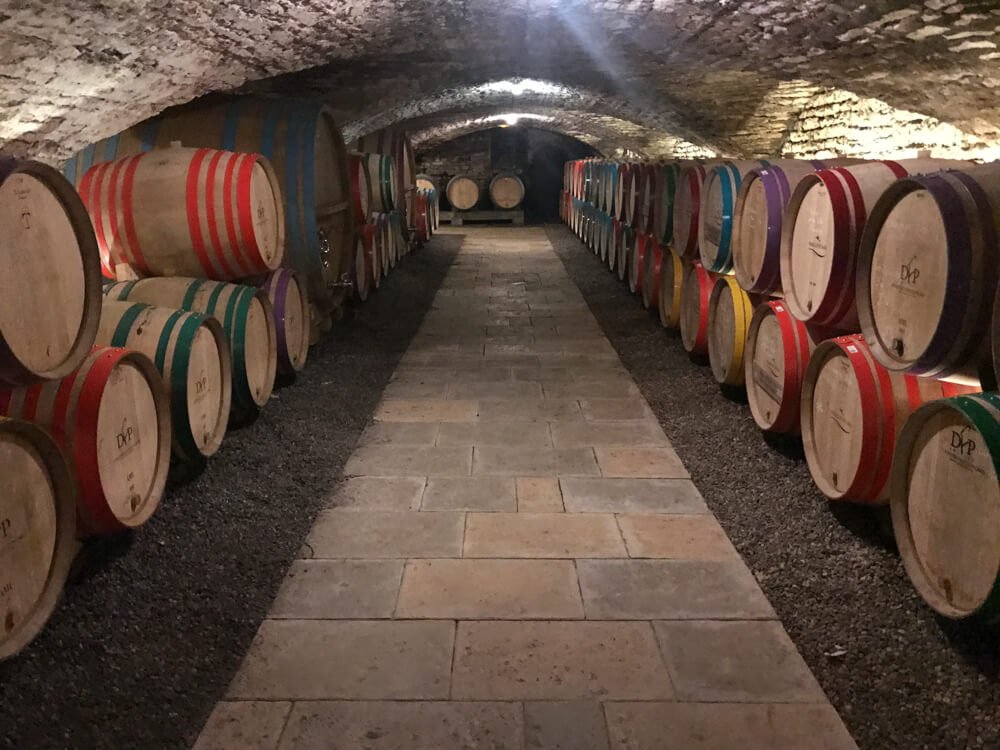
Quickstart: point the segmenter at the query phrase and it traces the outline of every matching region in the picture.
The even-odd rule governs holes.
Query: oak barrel
[[[654,235],[649,235],[647,242],[647,250],[644,263],[642,286],[642,299],[644,307],[657,309],[659,303],[661,270],[665,253]]]
[[[253,418],[269,399],[273,389],[277,365],[276,330],[271,303],[266,293],[252,286],[177,277],[111,283],[105,286],[104,294],[108,298],[123,301],[144,302],[148,304],[210,315],[220,322],[229,340],[232,359],[232,415],[239,422]]]
[[[710,295],[708,318],[708,353],[711,370],[716,381],[722,385],[741,386],[745,384],[744,367],[744,357],[747,335],[754,308],[752,301],[733,276],[725,276],[717,279]]]
[[[57,605],[69,570],[78,547],[76,540],[76,493],[70,468],[56,443],[43,429],[26,422],[0,418],[0,474],[4,479],[4,491],[0,493],[0,661],[15,655],[30,643],[43,628]]]
[[[525,186],[520,177],[510,172],[501,172],[492,177],[488,187],[488,192],[493,205],[502,210],[510,210],[518,208],[523,202],[525,195]]]
[[[386,154],[372,153],[370,154],[361,154],[360,158],[364,165],[370,187],[371,200],[369,206],[369,211],[388,212],[396,206],[396,194],[397,184],[393,157]]]
[[[803,177],[790,198],[782,227],[780,265],[782,287],[789,310],[799,319],[845,331],[860,330],[856,301],[856,272],[860,239],[869,213],[879,197],[895,180],[914,174],[965,164],[931,159],[914,159],[901,161],[882,161],[819,170]]]
[[[0,158],[0,266],[3,270],[0,286],[0,386],[15,387],[64,376],[79,366],[93,345],[100,315],[100,277],[99,254],[93,228],[83,204],[70,183],[54,169],[38,162]]]
[[[884,192],[871,211],[860,245],[856,292],[861,328],[877,359],[890,369],[975,383],[993,380],[990,327],[994,291],[997,287],[1000,252],[996,219],[1000,214],[1000,165],[990,165],[908,178],[895,182]]]
[[[279,371],[286,374],[301,371],[305,366],[308,354],[309,338],[309,310],[308,289],[297,272],[290,269],[278,269],[270,274],[258,287],[267,294],[271,303],[276,333],[277,365]]]
[[[650,251],[650,236],[643,232],[636,232],[634,248],[629,258],[628,280],[629,284],[629,290],[634,294],[641,294],[643,283],[643,273],[645,268],[646,258],[646,253]]]
[[[375,224],[367,223],[360,226],[358,230],[358,237],[362,247],[367,284],[365,285],[364,296],[359,298],[363,301],[378,287],[380,280],[380,264],[377,251],[375,247],[376,229]]]
[[[974,618],[994,623],[1000,620],[1000,398],[995,392],[940,400],[922,406],[910,416],[899,437],[893,461],[890,484],[892,522],[897,545],[907,573],[920,595],[939,614],[954,619]]]
[[[279,180],[286,224],[284,265],[302,273],[309,286],[313,329],[317,329],[346,296],[345,276],[348,272],[354,237],[354,219],[345,143],[329,109],[317,101],[280,98],[244,97],[217,104],[196,103],[172,110],[86,148],[65,165],[65,174],[77,184],[92,164],[138,154],[178,142],[187,147],[204,147],[244,153],[260,153],[269,160]]]
[[[659,189],[659,193],[656,197],[657,207],[654,213],[654,223],[653,232],[658,242],[665,248],[670,247],[673,239],[673,209],[680,172],[682,166],[680,162],[672,162],[657,165]]]
[[[680,318],[679,322],[682,344],[687,352],[696,355],[705,355],[708,351],[708,321],[709,303],[714,283],[712,276],[705,270],[699,261],[692,261],[684,266],[684,277],[682,282]]]
[[[610,244],[608,254],[607,262],[610,271],[614,272],[617,266],[620,249],[622,243],[623,225],[617,218],[613,218],[611,224],[611,231],[609,237]]]
[[[394,172],[393,209],[400,212],[401,220],[400,229],[405,240],[409,240],[410,228],[414,226],[414,205],[416,186],[416,170],[414,149],[409,134],[404,130],[397,128],[386,128],[361,137],[357,141],[357,150],[369,153],[377,153],[391,156]]]
[[[818,488],[830,499],[872,504],[882,503],[887,499],[889,471],[896,437],[908,415],[923,402],[962,393],[963,387],[936,380],[891,372],[875,359],[861,335],[849,335],[826,340],[818,345],[812,355],[803,380],[801,426],[804,448],[810,472]]]
[[[719,273],[728,273],[733,269],[732,240],[736,203],[744,175],[756,167],[767,166],[767,161],[725,161],[708,170],[702,189],[702,201],[698,218],[698,243],[701,262],[708,271]]]
[[[670,248],[664,248],[663,252],[664,256],[661,265],[661,278],[659,284],[659,290],[658,311],[662,327],[675,329],[679,327],[681,303],[681,293],[684,275],[683,261],[680,256]]]
[[[369,176],[367,159],[369,155],[352,153],[348,157],[348,169],[351,191],[351,197],[354,214],[354,221],[356,227],[366,222],[370,211],[374,209],[373,182]],[[381,188],[376,182],[376,187]]]
[[[479,201],[480,193],[479,185],[473,178],[465,176],[456,176],[451,179],[446,187],[445,192],[454,210],[468,210],[474,208]]]
[[[809,360],[819,338],[816,332],[794,317],[780,299],[759,304],[754,311],[748,331],[744,359],[745,370],[744,375],[751,414],[759,427],[768,432],[796,435],[800,433],[800,414],[802,383]]]
[[[615,271],[619,281],[625,281],[628,270],[632,261],[631,259],[635,248],[635,231],[628,225],[623,223],[621,242],[618,249],[618,255],[616,261],[616,267]]]
[[[684,258],[698,258],[698,232],[703,186],[706,176],[706,169],[703,164],[687,164],[682,168],[678,177],[673,207],[673,230],[672,245],[675,251]]]
[[[116,532],[139,527],[149,519],[156,509],[163,494],[171,457],[171,428],[170,405],[161,377],[147,356],[121,348],[95,347],[78,369],[63,379],[12,391],[0,392],[0,414],[36,423],[48,431],[64,451],[72,466],[77,487],[77,534],[83,537]]]
[[[198,463],[217,452],[225,435],[231,407],[232,361],[226,336],[217,320],[204,315],[145,304],[105,299],[97,341],[101,346],[124,347],[142,353],[150,359],[162,377],[171,405],[173,452],[175,458],[187,463]]]

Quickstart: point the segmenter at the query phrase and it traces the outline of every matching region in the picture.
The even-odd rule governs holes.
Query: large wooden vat
[[[0,472],[4,485],[0,497],[0,647],[0,661],[17,654],[42,630],[56,606],[78,546],[76,540],[76,493],[70,469],[58,447],[49,435],[37,426],[24,422],[0,418]]]
[[[72,186],[58,172],[41,163],[0,158],[0,299],[0,387],[14,387],[64,376],[79,366],[92,347],[100,315],[100,270],[97,244],[88,214]]]

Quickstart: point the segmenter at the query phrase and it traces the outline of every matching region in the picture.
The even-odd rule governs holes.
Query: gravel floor
[[[293,386],[279,390],[255,424],[231,433],[203,475],[186,485],[172,488],[152,522],[131,539],[116,539],[87,549],[86,563],[45,631],[19,658],[0,665],[0,747],[21,750],[113,749],[186,750],[194,741],[208,715],[235,673],[318,509],[327,501],[394,368],[415,332],[460,244],[461,237],[440,236],[396,267],[381,289],[311,350],[308,366]]]
[[[706,500],[757,577],[800,651],[863,750],[1000,748],[1000,632],[960,625],[936,618],[913,590],[897,555],[883,515],[858,508],[831,508],[812,484],[800,447],[792,443],[765,443],[744,401],[722,395],[708,368],[691,362],[675,333],[666,331],[564,226],[549,225],[549,238],[604,330],[642,390]]]

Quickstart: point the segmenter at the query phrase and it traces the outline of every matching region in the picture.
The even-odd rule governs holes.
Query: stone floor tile
[[[420,445],[431,446],[436,443],[438,432],[438,423],[426,422],[397,422],[379,421],[366,428],[358,442],[358,446],[385,445]]]
[[[552,421],[550,425],[554,446],[558,448],[567,448],[589,446],[669,446],[669,442],[658,423],[653,420],[635,420],[596,422],[575,420],[566,422]]]
[[[485,398],[490,399],[501,398],[518,399],[522,398],[537,399],[542,397],[541,386],[537,383],[512,381],[501,382],[457,382],[450,385],[449,396],[453,398],[468,399],[476,399]]]
[[[472,449],[465,447],[438,447],[382,445],[361,447],[355,450],[345,465],[344,474],[348,476],[469,476],[472,459]]]
[[[375,419],[381,421],[406,422],[428,422],[475,421],[478,411],[478,405],[475,400],[429,399],[384,399],[375,413]]]
[[[568,399],[529,400],[525,399],[482,399],[479,403],[479,421],[501,421],[510,420],[543,421],[577,419],[583,419],[580,405],[576,400]]]
[[[281,734],[292,708],[292,703],[284,701],[225,701],[217,703],[192,750],[277,750]]]
[[[595,461],[593,451],[589,448],[550,449],[544,448],[486,446],[475,446],[472,471],[473,475],[538,476],[558,475],[575,476],[586,476],[599,475],[598,465]]]
[[[441,423],[437,445],[444,446],[491,446],[551,448],[552,444],[549,428],[547,422],[505,421]]]
[[[348,478],[339,484],[328,505],[331,510],[355,511],[360,510],[395,510],[399,511],[418,510],[426,480],[422,477],[365,477]]]
[[[627,556],[614,516],[596,514],[532,513],[494,514],[470,514],[467,520],[464,550],[464,557],[535,558],[619,558]]]
[[[544,394],[546,398],[572,398],[577,399],[600,398],[624,398],[635,397],[638,393],[638,388],[632,383],[624,382],[616,378],[607,381],[598,380],[576,381],[569,383],[544,383]]]
[[[445,381],[435,382],[391,381],[386,387],[382,395],[383,399],[395,400],[428,399],[447,399],[449,383]]]
[[[767,703],[772,702],[822,702],[827,699],[780,623],[772,621],[737,622],[698,621],[655,622],[655,630],[679,698],[686,701]]]
[[[452,510],[485,511],[501,511],[514,512],[517,508],[516,486],[513,479],[504,477],[441,477],[428,479],[420,510],[429,511]]]
[[[672,699],[673,693],[669,676],[659,656],[649,623],[545,622],[459,622],[452,682],[452,697],[459,700],[641,700]]]
[[[558,513],[564,510],[558,479],[554,476],[548,477],[520,477],[516,478],[517,506],[518,512],[527,513]]]
[[[267,616],[274,619],[374,619],[391,617],[402,577],[403,562],[395,560],[294,560]]]
[[[573,378],[572,372],[569,368],[536,366],[538,367],[515,367],[511,368],[512,376],[515,381],[527,381],[540,383],[544,386],[547,383],[564,383],[571,382]]]
[[[833,708],[827,705],[704,703],[654,703],[608,703],[604,705],[613,750],[748,750],[858,750],[856,745]]]
[[[574,563],[568,560],[516,560],[458,559],[454,560],[414,560],[407,563],[395,615],[399,618],[466,619],[571,619],[584,617]]]
[[[602,705],[594,701],[568,701],[564,702],[530,702],[524,704],[525,750],[609,750],[609,739]]]
[[[521,706],[517,703],[481,702],[377,702],[355,701],[315,702],[296,702],[279,750],[521,750],[524,731]]]
[[[673,448],[647,447],[613,447],[595,446],[595,451],[602,474],[607,477],[660,478],[671,478],[680,479],[690,477]]]
[[[587,398],[580,401],[582,411],[586,419],[593,420],[621,420],[656,419],[644,400],[640,398]]]
[[[387,512],[379,511],[351,513],[332,511],[325,511],[319,515],[303,547],[303,556],[315,559],[343,558],[384,559],[440,557],[457,557],[461,555],[464,523],[464,514],[447,512],[423,513]]]
[[[774,618],[775,614],[756,581],[742,561],[714,562],[679,560],[577,560],[577,566],[588,619],[603,620],[630,619],[684,619],[689,620]]]
[[[429,700],[448,698],[455,629],[454,623],[438,621],[393,622],[389,621],[264,620],[239,671],[230,686],[229,697],[233,699],[299,700],[354,699],[383,700],[392,699]]]
[[[707,506],[694,484],[687,479],[609,478],[579,478],[563,477],[560,482],[566,510],[576,512],[661,513],[677,513],[688,514],[708,512]]]
[[[618,520],[631,558],[663,558],[711,561],[729,561],[741,559],[715,517],[709,514],[695,515],[621,515]]]

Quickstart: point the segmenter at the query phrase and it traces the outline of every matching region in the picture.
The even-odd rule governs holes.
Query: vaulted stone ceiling
[[[647,155],[707,151],[749,156],[814,150],[811,129],[826,149],[843,151],[929,145],[952,139],[968,152],[988,157],[1000,144],[1000,49],[1000,8],[995,0],[854,1],[796,0],[386,0],[80,0],[59,4],[44,0],[4,0],[0,10],[0,147],[54,159],[169,107],[212,92],[247,90],[320,96],[332,105],[349,137],[391,124],[405,124],[419,142],[434,143],[497,123],[488,118],[512,112],[536,115],[540,126],[575,135],[608,153],[625,148]],[[875,116],[872,127],[860,119]]]

